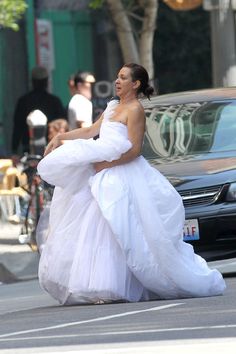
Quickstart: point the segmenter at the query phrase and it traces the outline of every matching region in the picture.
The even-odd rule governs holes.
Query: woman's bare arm
[[[62,144],[64,140],[86,139],[92,138],[99,134],[100,129],[103,118],[103,113],[101,116],[92,126],[84,128],[80,128],[72,130],[68,132],[58,134],[50,141],[45,150],[44,155],[45,156],[52,151]]]
[[[142,147],[143,142],[143,138],[145,130],[145,117],[144,110],[140,107],[132,107],[128,112],[128,120],[127,124],[128,130],[128,138],[132,144],[132,148],[125,153],[117,160],[110,162],[105,161],[96,163],[94,165],[96,172],[98,172],[106,168],[110,168],[119,165],[127,163],[133,160],[140,155]]]

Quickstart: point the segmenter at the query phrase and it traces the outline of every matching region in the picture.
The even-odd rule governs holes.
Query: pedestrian
[[[21,142],[23,152],[29,152],[29,134],[27,122],[27,117],[32,111],[36,110],[40,110],[46,115],[48,122],[58,118],[65,117],[66,113],[61,101],[57,96],[51,94],[47,91],[48,81],[48,73],[45,68],[40,66],[36,66],[31,72],[32,86],[32,90],[19,98],[16,105],[14,115],[13,129],[12,140],[12,152],[16,159],[19,152],[18,149]]]
[[[138,99],[141,93],[149,98],[154,89],[149,85],[147,71],[140,65],[131,63],[123,66],[120,70],[116,82],[116,91],[120,101],[112,100],[108,105],[102,116],[90,127],[78,129],[59,135],[52,139],[45,151],[45,156],[38,165],[38,171],[42,178],[56,186],[50,210],[49,234],[41,255],[39,266],[39,279],[41,286],[62,304],[96,303],[116,301],[136,301],[154,299],[174,299],[178,298],[210,296],[224,294],[225,283],[219,271],[209,269],[204,259],[194,253],[192,245],[183,242],[183,228],[185,215],[182,199],[175,189],[163,175],[149,165],[147,161],[140,155],[145,129],[145,116],[143,107]],[[97,140],[89,139],[100,133]]]
[[[72,97],[68,105],[68,118],[70,129],[80,128],[88,127],[92,125],[93,108],[91,100],[92,96],[92,85],[95,81],[94,76],[89,72],[79,72],[73,76],[71,76],[68,82],[69,89]]]
[[[59,118],[59,119],[54,120],[49,123],[48,126],[48,141],[52,141],[50,140],[59,133],[63,133],[69,131],[69,126],[67,120],[63,118]]]

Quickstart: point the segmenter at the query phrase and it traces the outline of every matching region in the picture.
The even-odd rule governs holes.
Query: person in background
[[[76,94],[77,90],[74,82],[75,75],[72,74],[68,80],[68,86],[70,94],[72,97]]]
[[[52,141],[50,140],[55,137],[58,133],[64,133],[68,131],[69,131],[69,126],[67,120],[66,120],[62,118],[61,119],[57,119],[52,121],[48,124],[48,141]]]
[[[32,90],[19,98],[16,105],[14,113],[13,129],[12,140],[12,146],[13,160],[17,160],[18,149],[21,142],[23,152],[29,152],[29,133],[27,123],[27,117],[29,113],[37,109],[41,111],[46,115],[48,122],[58,118],[65,117],[66,113],[60,98],[52,94],[47,91],[48,83],[48,73],[45,67],[37,66],[31,71],[32,86]]]
[[[72,96],[68,106],[68,117],[69,125],[70,129],[82,128],[91,126],[93,122],[92,119],[93,112],[93,108],[91,100],[92,96],[92,85],[95,81],[94,76],[89,72],[79,72],[71,77],[68,82],[69,89]]]

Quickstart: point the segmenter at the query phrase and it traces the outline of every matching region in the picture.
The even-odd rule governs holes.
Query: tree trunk
[[[144,10],[144,19],[141,32],[139,44],[140,62],[146,69],[149,73],[150,79],[154,79],[154,75],[153,52],[153,43],[154,35],[156,27],[156,22],[158,6],[158,0],[141,0],[140,3]]]
[[[137,46],[129,19],[124,8],[123,4],[121,0],[106,0],[108,7],[115,25],[116,30],[119,42],[123,57],[124,63],[133,62],[138,63],[140,62],[139,57]]]

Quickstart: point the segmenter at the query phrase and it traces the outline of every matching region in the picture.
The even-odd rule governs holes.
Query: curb
[[[2,253],[0,256],[0,283],[11,283],[19,281],[26,280],[36,279],[38,276],[38,272],[39,254],[36,252],[29,251],[31,252],[20,252],[14,253],[10,252]]]
[[[19,244],[18,237],[20,233],[21,225],[15,225],[0,219],[0,283],[11,283],[23,280],[28,280],[37,278],[38,274],[38,270],[39,256],[38,252],[33,252],[30,247],[26,244]]]
[[[0,264],[0,284],[8,284],[13,283],[17,281],[18,281],[17,277],[12,273],[1,263]]]

